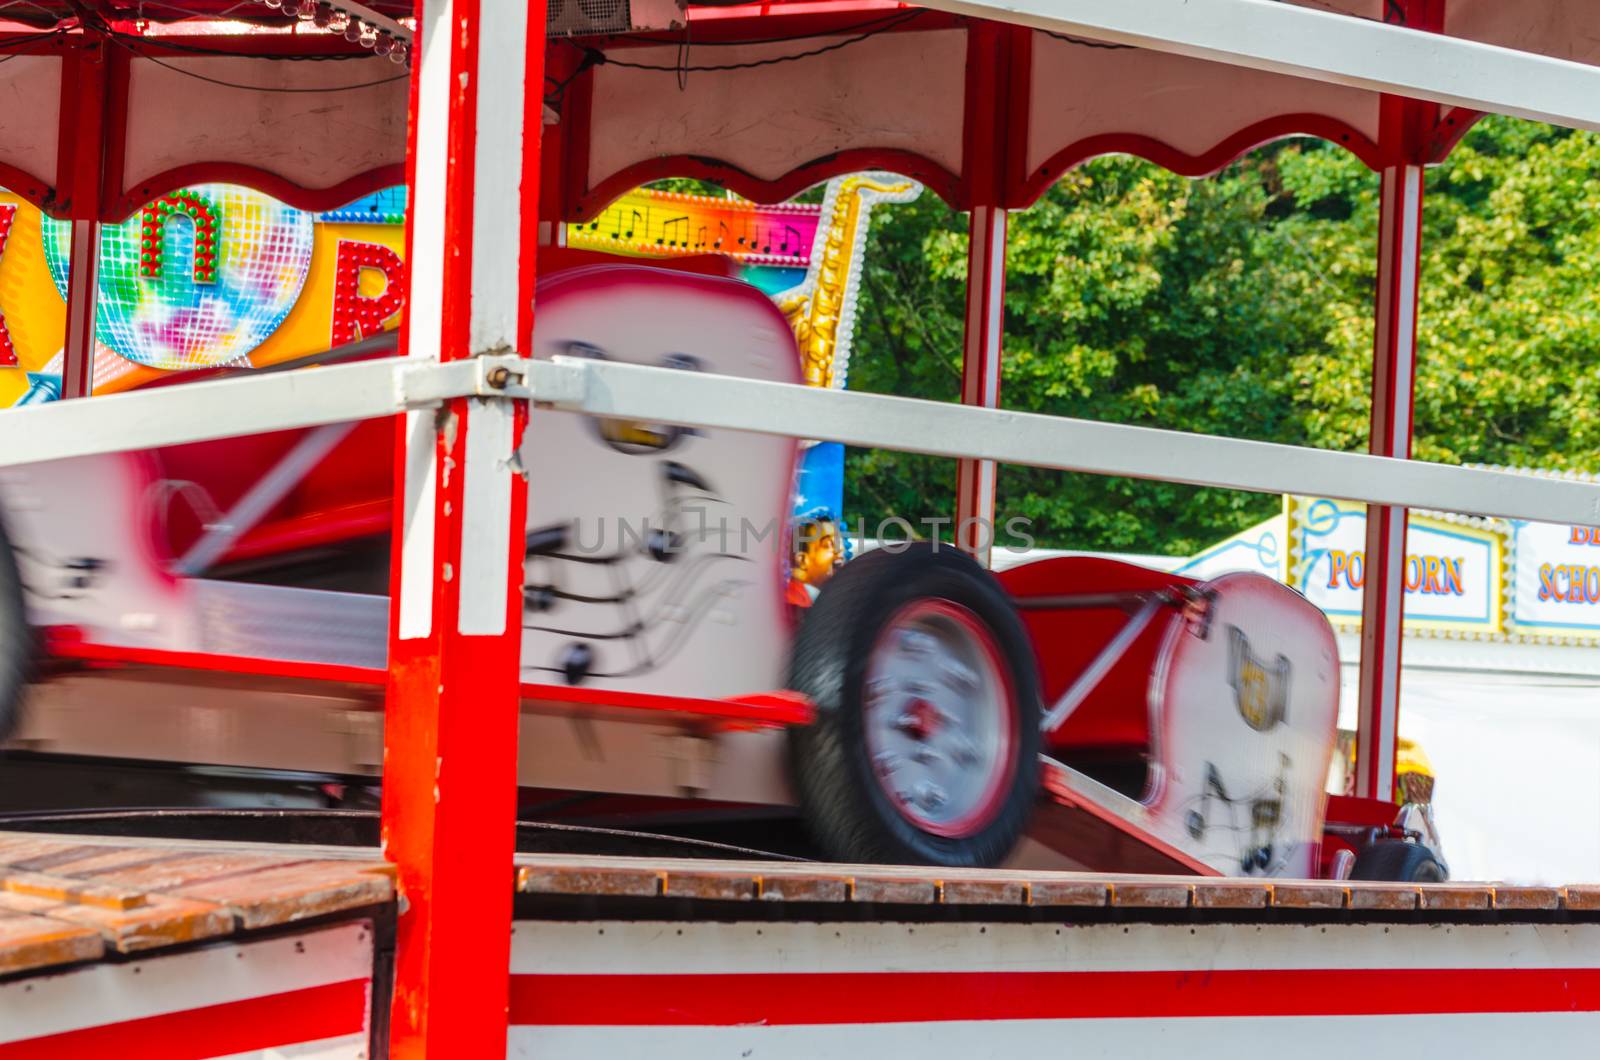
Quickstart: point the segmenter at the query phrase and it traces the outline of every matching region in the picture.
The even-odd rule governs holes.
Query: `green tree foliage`
[[[1265,147],[1211,179],[1192,181],[1124,156],[1095,160],[1070,173],[1028,211],[1012,214],[1008,254],[1003,404],[1019,410],[1350,450],[1366,445],[1378,207],[1378,178],[1351,155],[1327,143],[1297,140]],[[1425,460],[1597,469],[1600,325],[1595,302],[1600,250],[1600,137],[1491,118],[1427,176],[1416,451]],[[928,193],[916,203],[874,214],[851,377],[852,388],[945,400],[958,396],[966,242],[965,219]],[[1079,548],[1182,553],[1205,546],[1277,510],[1277,497],[1006,467],[1001,472],[1000,511],[1033,519],[1040,543]],[[847,510],[868,517],[942,515],[953,509],[953,463],[884,452],[849,454]]]

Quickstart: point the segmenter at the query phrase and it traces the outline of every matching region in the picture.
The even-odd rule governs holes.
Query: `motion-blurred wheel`
[[[808,826],[826,855],[837,860],[985,867],[1001,862],[1021,839],[1038,786],[1039,710],[1036,669],[1026,633],[1009,598],[989,573],[951,546],[920,545],[902,552],[876,551],[848,563],[826,584],[805,617],[791,656],[790,687],[811,697],[818,711],[815,725],[792,732],[791,743],[794,778]]]
[[[1444,882],[1449,878],[1445,867],[1425,845],[1399,839],[1380,839],[1363,847],[1357,856],[1351,876],[1353,880],[1399,882]]]

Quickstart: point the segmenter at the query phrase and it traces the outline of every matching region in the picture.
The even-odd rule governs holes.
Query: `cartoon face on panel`
[[[701,696],[727,696],[779,687],[790,629],[785,609],[786,519],[797,451],[791,439],[534,410],[521,453],[530,477],[523,666],[525,680]],[[705,297],[683,298],[685,276],[672,276],[670,286],[655,269],[566,272],[539,289],[535,355],[598,358],[683,372],[700,372],[786,382],[799,381],[798,356],[791,331],[771,302],[747,286],[711,278],[687,277]]]

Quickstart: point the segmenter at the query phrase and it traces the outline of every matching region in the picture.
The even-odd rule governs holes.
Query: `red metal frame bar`
[[[390,1039],[391,1057],[503,1057],[506,1050],[512,857],[515,845],[517,751],[520,710],[521,577],[527,483],[510,465],[526,419],[525,405],[453,399],[437,410],[408,413],[396,427],[396,505],[383,798],[385,854],[397,864],[400,899]],[[407,223],[407,260],[413,263],[403,339],[409,355],[455,360],[490,352],[531,349],[533,317],[529,292],[536,270],[539,160],[546,14],[543,0],[521,6],[468,0],[431,0],[421,7],[411,89],[407,181],[414,197]],[[469,576],[469,565],[503,561],[506,572],[499,586]],[[506,446],[480,450],[472,445],[475,431]],[[523,143],[521,154],[505,158],[507,143]],[[509,287],[502,280],[507,268],[517,273]]]
[[[1008,211],[1002,206],[980,205],[972,208],[969,221],[968,286],[962,366],[962,403],[987,408],[999,407],[1004,329],[1005,261]],[[986,566],[990,565],[993,542],[998,465],[992,460],[964,459],[958,461],[956,543]]]
[[[1312,136],[1346,148],[1370,168],[1379,169],[1386,160],[1382,149],[1362,133],[1338,119],[1316,114],[1293,114],[1273,117],[1242,128],[1200,154],[1192,155],[1152,137],[1140,134],[1114,133],[1093,136],[1061,148],[1022,180],[1015,194],[1014,206],[1024,207],[1033,203],[1053,184],[1073,168],[1093,158],[1113,154],[1133,155],[1185,177],[1203,177],[1216,173],[1245,154],[1270,142],[1294,136]]]
[[[1425,160],[1431,164],[1442,163],[1466,134],[1485,116],[1485,112],[1463,107],[1443,109],[1428,139]]]
[[[1438,122],[1438,105],[1386,96],[1381,99],[1380,139],[1391,162],[1381,172],[1379,239],[1369,451],[1377,455],[1408,459],[1412,450],[1418,293],[1425,157],[1428,137]],[[1356,795],[1387,800],[1394,797],[1404,606],[1404,583],[1408,513],[1406,508],[1375,505],[1368,507],[1362,626],[1356,766]],[[1407,0],[1387,15],[1415,28],[1438,32],[1443,22],[1443,0]]]
[[[124,220],[150,202],[183,187],[204,183],[228,183],[247,186],[302,210],[313,211],[333,210],[362,196],[405,182],[407,169],[404,163],[385,164],[324,188],[307,188],[264,168],[236,162],[203,162],[165,170],[132,187],[109,196],[105,208],[105,220],[112,222]]]
[[[668,716],[703,729],[768,728],[811,724],[815,708],[803,694],[777,690],[721,699],[712,699],[523,682],[517,687],[522,709],[588,715],[601,714],[655,723]],[[87,641],[74,629],[60,627],[45,631],[45,643],[49,658],[116,668],[141,667],[297,680],[310,684],[338,684],[376,688],[387,685],[387,671],[368,667],[111,645]]]
[[[1015,92],[1013,52],[1028,53],[1028,34],[1007,26],[982,22],[969,29],[963,142],[964,182],[971,195],[961,400],[966,405],[995,409],[999,404],[1004,328],[1005,261],[1008,212],[1003,204],[1014,157],[1026,142],[1026,113],[1014,127],[1013,103],[1026,107],[1026,84],[1020,98]],[[958,460],[955,542],[988,567],[993,541],[998,466],[993,460]]]
[[[84,40],[63,57],[56,211],[72,221],[65,335],[63,339],[61,395],[65,400],[86,397],[92,392],[101,212],[104,192],[108,124],[122,120],[123,110],[114,106],[113,96],[119,70],[125,78],[125,69],[116,67],[106,45],[98,40]]]

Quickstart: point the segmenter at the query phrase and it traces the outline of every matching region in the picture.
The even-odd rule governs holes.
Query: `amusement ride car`
[[[792,551],[790,507],[798,446],[790,440],[537,411],[519,453],[523,468],[540,486],[529,504],[522,669],[525,681],[563,684],[600,703],[609,695],[735,699],[779,688],[806,697],[816,717],[788,733],[792,793],[819,847],[834,859],[986,866],[1011,857],[1026,832],[1042,785],[1198,871],[1299,877],[1336,870],[1323,855],[1324,784],[1335,742],[1338,654],[1327,619],[1300,595],[1260,575],[1235,573],[1203,582],[1101,559],[1070,557],[1027,562],[995,576],[948,543],[882,547],[831,570],[830,549]],[[387,425],[372,422],[174,447],[143,454],[87,457],[16,470],[4,485],[6,622],[30,627],[39,658],[7,658],[6,715],[15,716],[29,672],[48,675],[120,652],[239,658],[368,670],[384,666],[389,607],[381,588],[391,483],[382,471]],[[605,359],[790,383],[801,379],[794,333],[776,306],[752,286],[713,276],[632,264],[557,271],[540,284],[535,356]],[[797,607],[796,573],[817,593]]]

